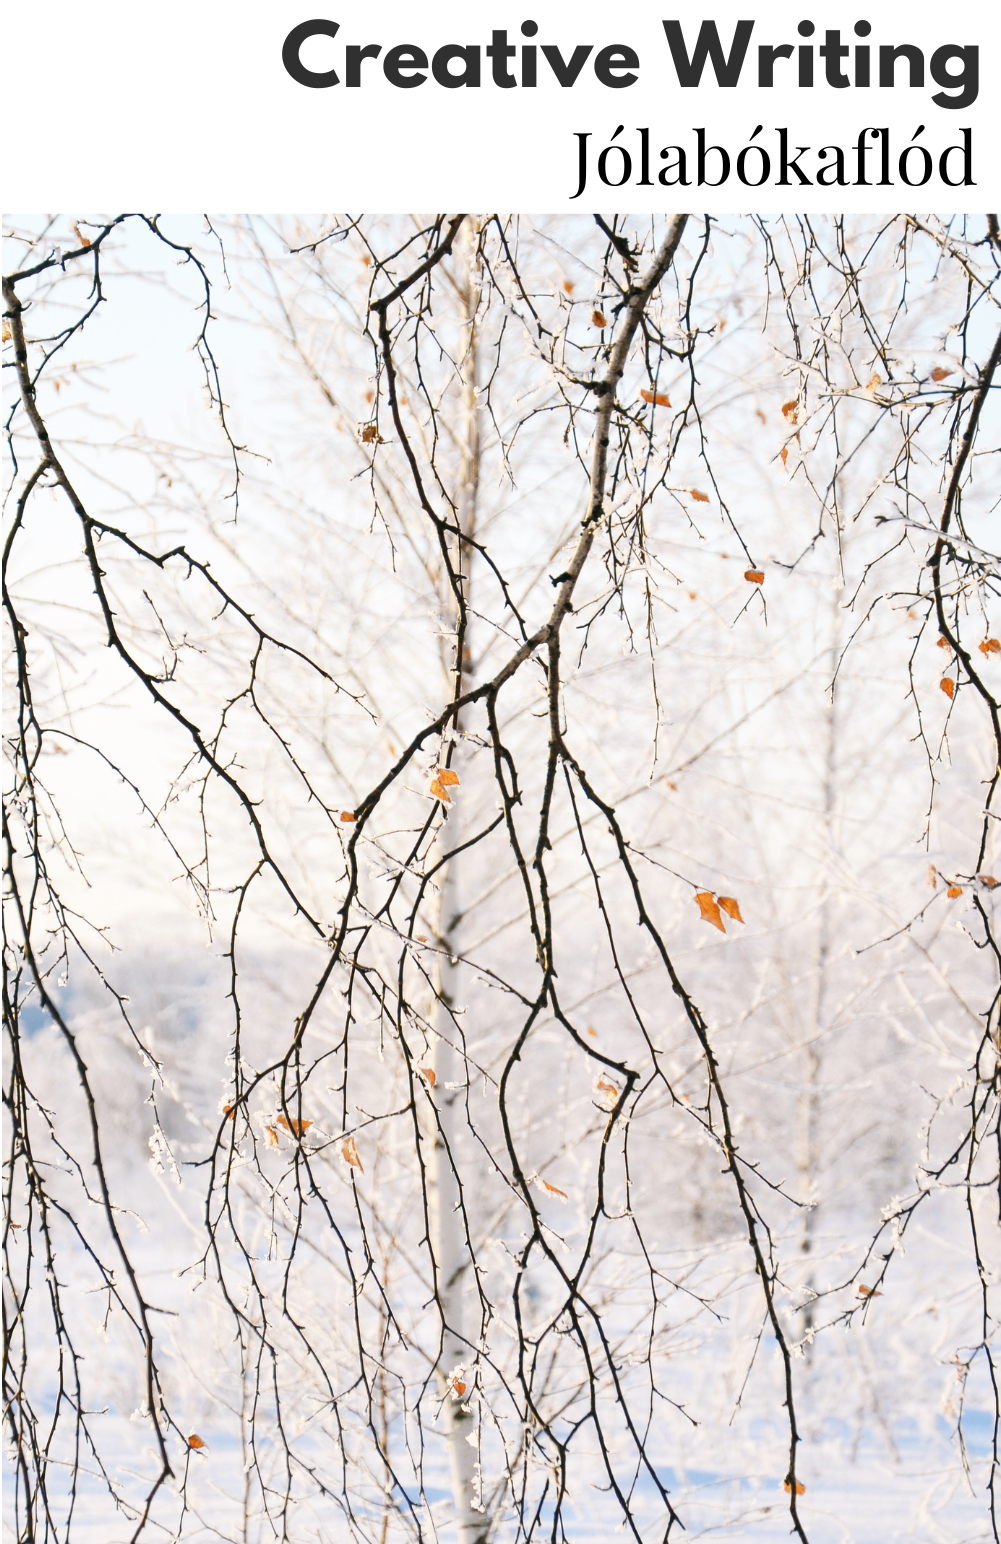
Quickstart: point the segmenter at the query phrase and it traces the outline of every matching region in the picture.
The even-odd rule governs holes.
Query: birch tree
[[[998,225],[896,216],[881,221],[550,218],[454,215],[208,223],[125,216],[17,226],[5,288],[10,460],[4,597],[14,709],[8,723],[5,1416],[13,1463],[9,1528],[20,1539],[199,1537],[497,1540],[667,1536],[771,1515],[802,1540],[840,1489],[823,1423],[849,1409],[893,1435],[890,1381],[922,1400],[947,1363],[956,1485],[995,1529],[996,1443],[977,1447],[967,1406],[996,1411],[992,1292],[998,1013],[993,814],[998,758],[996,561],[988,535],[998,353]],[[925,1235],[963,1281],[947,1305],[918,1309]],[[927,1458],[929,1500],[914,1537],[934,1537],[935,1465]]]

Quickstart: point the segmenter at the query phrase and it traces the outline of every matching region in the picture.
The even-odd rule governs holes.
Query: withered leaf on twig
[[[301,1136],[314,1122],[306,1120],[288,1119],[282,1114],[277,1115],[277,1123],[287,1131],[299,1136]]]
[[[707,891],[696,892],[694,898],[699,907],[701,919],[708,922],[725,934],[725,927],[722,918],[719,905],[711,892]]]

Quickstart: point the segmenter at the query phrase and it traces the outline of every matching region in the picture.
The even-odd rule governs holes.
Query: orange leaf
[[[946,894],[950,898],[956,898],[962,895],[962,887],[957,885],[952,885],[948,887]]]
[[[222,1112],[228,1119],[235,1119],[235,1107],[229,1104],[224,1104],[223,1107]]]
[[[465,1394],[467,1386],[465,1382],[459,1379],[453,1379],[452,1388],[455,1395],[461,1398]]]
[[[294,1119],[288,1120],[283,1114],[279,1114],[276,1119],[278,1125],[282,1126],[285,1130],[300,1136],[314,1123],[310,1121],[302,1121]]]
[[[858,1289],[858,1294],[865,1299],[868,1299],[882,1296],[881,1292],[875,1289],[869,1287],[863,1284],[859,1284]]]
[[[733,919],[743,923],[744,921],[741,914],[739,904],[735,898],[727,896],[718,896],[718,905],[724,912]]]
[[[604,1108],[611,1110],[618,1101],[620,1091],[616,1085],[603,1077],[599,1077],[595,1085],[596,1091],[600,1096],[600,1102]]]
[[[434,1087],[436,1083],[436,1073],[432,1068],[422,1067],[417,1067],[418,1074],[425,1082],[430,1087]]]
[[[343,823],[351,823],[356,822],[357,818],[356,814],[350,811],[342,811],[340,815],[340,821]]]
[[[993,888],[997,886],[999,882],[995,877],[985,874],[981,874],[977,876],[980,882],[989,888]]]
[[[694,898],[699,907],[701,920],[707,921],[720,931],[725,933],[725,926],[723,922],[719,906],[711,892],[704,891],[695,893]]]
[[[451,803],[451,799],[439,778],[435,778],[430,785],[430,793],[445,803]]]
[[[542,1183],[546,1191],[551,1194],[564,1201],[568,1200],[567,1194],[557,1187],[544,1180],[543,1179]]]
[[[877,374],[873,374],[867,383],[866,388],[867,391],[873,391],[875,387],[881,384],[881,377]]]
[[[795,1483],[795,1490],[797,1495],[805,1494],[805,1486],[797,1480]],[[791,1493],[792,1489],[791,1482],[787,1479],[784,1483],[784,1488],[787,1493]]]
[[[750,569],[744,572],[744,578],[749,582],[759,585],[763,584],[765,576],[763,571],[755,569]]]
[[[652,390],[644,388],[640,391],[641,399],[648,403],[670,407],[671,405],[669,397],[666,393],[656,393]]]
[[[575,287],[573,282],[569,280],[563,280],[563,289],[568,295],[572,295]]]
[[[439,770],[437,776],[437,780],[443,787],[460,786],[460,779],[457,773],[453,770],[447,768]]]
[[[986,656],[992,653],[996,653],[1001,652],[1001,641],[994,638],[988,638],[980,642],[978,646],[981,652]]]
[[[274,1125],[266,1124],[264,1128],[267,1137],[268,1145],[277,1148],[279,1145],[279,1140],[278,1133]]]
[[[785,467],[788,459],[788,447],[782,447],[780,454],[783,466]]]
[[[201,1449],[205,1447],[205,1442],[198,1434],[192,1433],[188,1439],[188,1447],[192,1449]]]
[[[363,426],[360,432],[360,437],[363,443],[372,443],[378,440],[378,426],[372,422]]]
[[[697,489],[691,489],[690,492],[692,499],[698,502],[710,502],[710,497],[704,493]]]
[[[605,328],[608,324],[602,310],[595,308],[592,313],[592,324],[598,328]]]
[[[934,381],[939,382],[949,377],[955,371],[939,366],[932,370],[931,377]]]
[[[795,424],[798,420],[798,402],[796,398],[782,404],[781,411],[784,417],[789,421]]]
[[[86,249],[91,246],[91,242],[89,238],[82,233],[79,224],[73,224],[72,229],[82,247]]]
[[[937,640],[937,647],[944,649],[951,649],[951,642],[944,636],[940,636]]]
[[[950,678],[946,677],[941,680],[940,685],[940,689],[952,700],[955,693],[955,682]]]
[[[427,935],[416,935],[416,941],[423,943],[427,942]]]
[[[342,1143],[340,1152],[343,1159],[351,1166],[358,1168],[360,1172],[364,1172],[363,1165],[358,1153],[353,1136],[347,1136]]]

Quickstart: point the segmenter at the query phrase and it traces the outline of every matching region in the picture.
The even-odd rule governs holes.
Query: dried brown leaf
[[[347,1136],[341,1144],[340,1153],[345,1162],[351,1166],[357,1168],[360,1172],[364,1172],[363,1165],[357,1150],[356,1144],[353,1136]]]
[[[299,1136],[303,1135],[314,1122],[306,1120],[287,1119],[283,1114],[279,1114],[276,1118],[278,1124],[285,1130]]]
[[[702,891],[695,894],[694,898],[699,907],[701,920],[706,921],[725,934],[725,926],[722,919],[719,905],[710,891]]]
[[[594,1087],[599,1097],[599,1103],[607,1110],[613,1109],[618,1100],[620,1091],[616,1085],[600,1075]]]
[[[718,905],[725,913],[733,919],[743,923],[744,921],[741,914],[739,904],[735,898],[727,896],[718,896]]]
[[[598,328],[605,328],[608,324],[603,312],[599,309],[595,308],[592,313],[592,324]]]
[[[950,699],[954,699],[955,689],[955,683],[951,678],[947,677],[940,680],[940,688]]]

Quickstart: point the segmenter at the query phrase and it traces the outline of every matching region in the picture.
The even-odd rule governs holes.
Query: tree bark
[[[439,971],[435,1009],[434,1096],[437,1111],[432,1160],[431,1217],[439,1303],[442,1316],[442,1347],[437,1373],[450,1466],[457,1544],[484,1544],[489,1526],[482,1500],[475,1422],[473,1413],[475,1345],[480,1337],[464,1301],[469,1294],[471,1266],[467,1229],[470,1224],[458,1175],[467,1171],[461,1157],[464,1149],[468,1076],[464,1032],[454,1014],[462,978],[461,949],[463,898],[461,855],[446,865],[441,886],[438,934]],[[476,223],[468,216],[455,247],[461,330],[458,365],[460,382],[458,485],[455,498],[457,525],[464,538],[474,536],[480,455],[477,391],[477,313],[480,295]],[[462,694],[469,640],[460,626],[460,607],[452,596],[455,656],[447,662],[456,697]],[[460,846],[462,793],[454,790],[441,838],[446,851]],[[469,601],[472,548],[460,536],[456,540],[455,566],[465,603]],[[464,781],[461,709],[455,719],[450,764]]]

